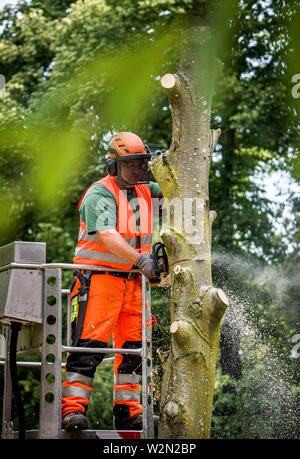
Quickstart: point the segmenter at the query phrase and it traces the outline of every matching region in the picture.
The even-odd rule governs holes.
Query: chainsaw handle
[[[164,272],[168,274],[169,272],[169,267],[167,255],[165,250],[165,246],[164,244],[160,242],[156,242],[152,247],[152,251],[151,256],[156,266],[159,273]],[[159,250],[163,251],[161,255],[159,255]]]

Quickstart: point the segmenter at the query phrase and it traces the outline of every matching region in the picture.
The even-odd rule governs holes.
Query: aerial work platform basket
[[[18,338],[17,355],[36,352],[41,354],[41,362],[17,362],[17,366],[32,367],[38,366],[41,368],[39,426],[38,430],[25,431],[25,438],[57,439],[62,438],[97,438],[101,439],[122,438],[154,438],[152,376],[151,308],[151,290],[146,278],[142,274],[142,347],[138,349],[93,348],[93,353],[116,354],[132,354],[142,356],[142,389],[143,427],[142,431],[86,430],[79,432],[67,432],[62,428],[61,409],[63,353],[75,352],[90,353],[90,348],[71,346],[71,310],[70,291],[62,288],[62,275],[64,270],[90,269],[90,266],[58,263],[46,263],[46,244],[40,243],[16,241],[0,248],[0,324],[5,330],[5,336],[0,334],[0,362],[4,367],[4,387],[2,417],[2,438],[19,438],[19,433],[14,431],[12,421],[12,398],[13,392],[10,365],[10,347],[11,325],[18,323],[22,326]],[[62,295],[67,295],[67,334],[66,343],[62,344]],[[92,271],[120,271],[116,269],[95,266]],[[102,363],[112,362],[113,358],[106,358]]]

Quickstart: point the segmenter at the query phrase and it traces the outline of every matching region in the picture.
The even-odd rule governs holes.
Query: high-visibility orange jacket
[[[152,245],[152,219],[153,221],[151,194],[149,187],[145,184],[135,185],[135,189],[138,201],[140,217],[140,231],[137,233],[136,226],[135,215],[128,200],[125,193],[120,188],[112,176],[109,175],[94,183],[103,185],[107,190],[111,192],[115,198],[117,206],[118,216],[116,229],[125,240],[134,248],[136,248],[136,242],[138,235],[140,238],[140,249],[135,249],[143,253],[150,253]],[[130,270],[133,265],[114,255],[105,248],[100,242],[96,234],[89,235],[84,221],[80,217],[80,226],[78,242],[75,252],[74,263],[77,264],[87,265],[106,266],[119,269]],[[86,190],[79,203],[78,207],[80,208],[83,199],[87,191]]]

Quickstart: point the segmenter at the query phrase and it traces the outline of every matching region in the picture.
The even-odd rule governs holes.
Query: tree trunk
[[[168,93],[172,111],[173,124],[172,129],[172,142],[169,150],[159,155],[151,164],[152,171],[163,192],[167,208],[168,222],[160,234],[166,246],[170,267],[172,291],[171,304],[171,349],[166,365],[163,381],[161,399],[161,418],[159,426],[159,438],[208,438],[210,434],[216,359],[220,335],[221,320],[228,304],[227,296],[221,290],[212,286],[211,265],[211,227],[217,212],[209,211],[209,196],[208,187],[211,156],[221,131],[210,130],[211,101],[217,64],[209,46],[210,32],[207,27],[195,27],[183,32],[180,65],[177,73],[163,76],[161,83]]]

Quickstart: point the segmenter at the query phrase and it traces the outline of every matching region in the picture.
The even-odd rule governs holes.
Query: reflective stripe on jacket
[[[135,189],[139,207],[140,221],[140,232],[137,233],[135,215],[125,193],[120,188],[112,176],[109,175],[94,183],[103,185],[106,189],[112,193],[116,200],[118,217],[116,229],[120,234],[130,245],[141,253],[151,253],[152,241],[152,209],[151,192],[147,184],[135,185]],[[107,266],[119,269],[129,270],[134,266],[124,260],[114,255],[105,248],[100,242],[96,234],[92,235],[88,234],[84,221],[80,217],[80,226],[78,242],[75,252],[74,263],[77,264],[103,266]],[[136,249],[136,242],[137,236],[140,236],[140,249]],[[83,199],[87,191],[87,189],[78,205],[79,209]]]

